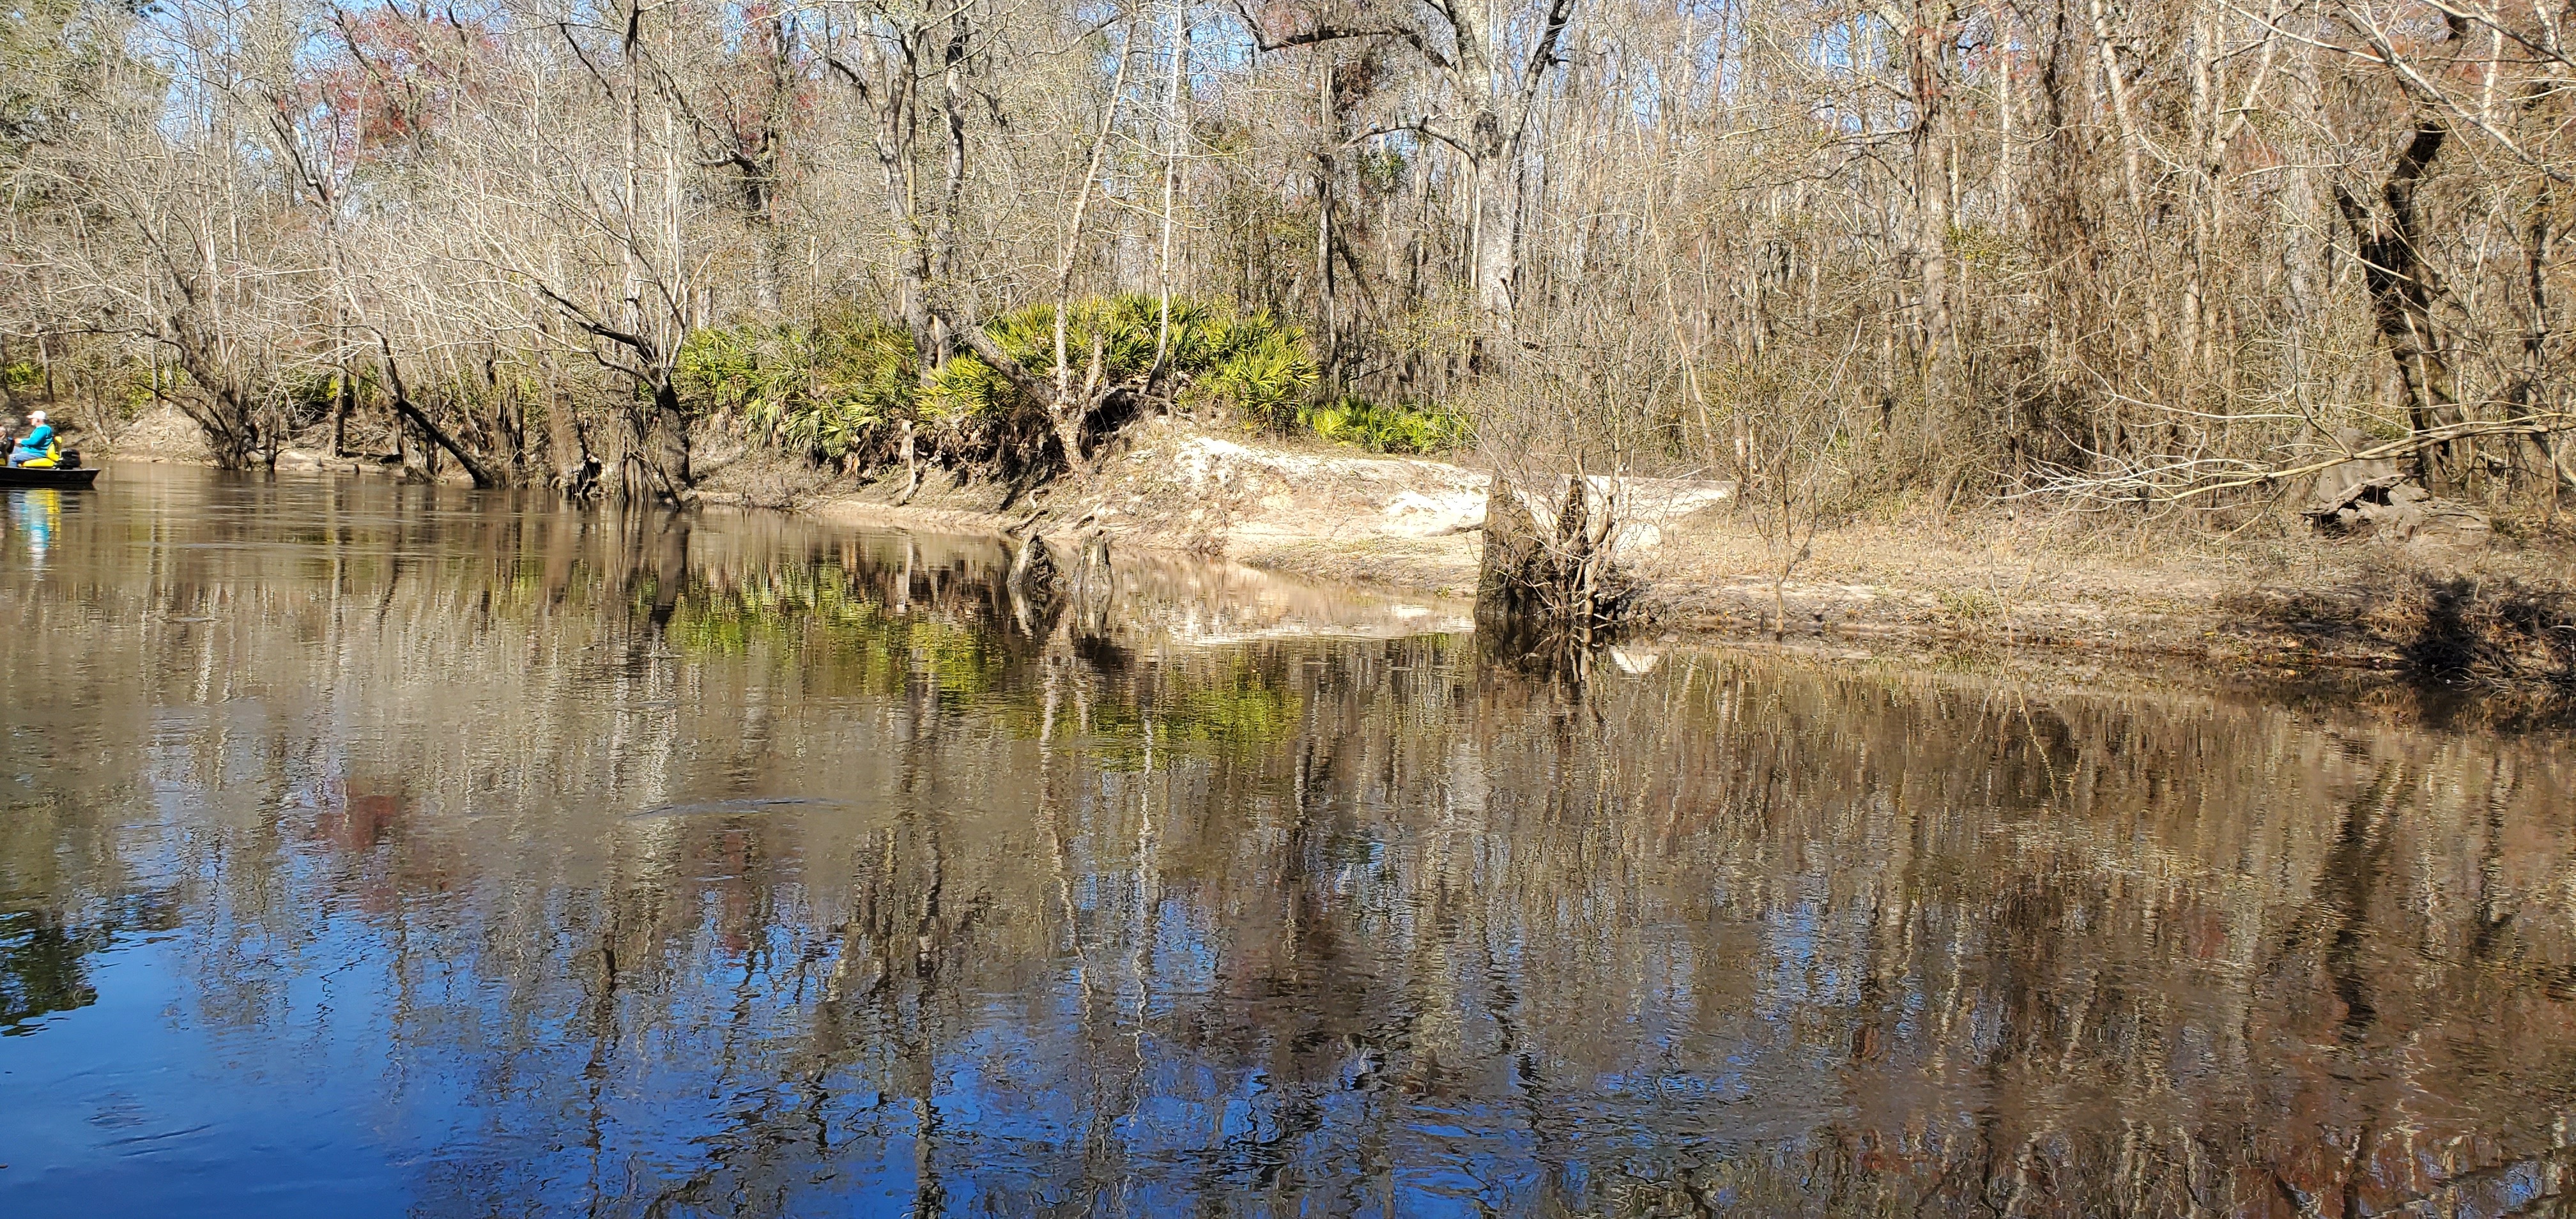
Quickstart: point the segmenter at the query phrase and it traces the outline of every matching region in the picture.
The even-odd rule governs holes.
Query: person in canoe
[[[29,430],[16,440],[10,451],[8,465],[12,468],[52,468],[57,465],[60,455],[56,441],[58,432],[50,425],[44,412],[38,411],[27,415]]]

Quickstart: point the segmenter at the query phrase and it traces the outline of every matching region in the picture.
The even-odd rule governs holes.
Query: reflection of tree
[[[0,1034],[19,1031],[22,1025],[50,1013],[71,1010],[95,1002],[96,993],[87,981],[81,958],[105,946],[106,936],[98,931],[73,932],[39,912],[0,913]]]
[[[2558,747],[2308,721],[2224,702],[2086,697],[1975,681],[1678,655],[1645,678],[1598,670],[1577,684],[1481,664],[1465,641],[1277,642],[1218,650],[1018,627],[999,546],[823,535],[771,520],[485,512],[422,526],[338,502],[315,510],[315,540],[280,548],[276,523],[219,516],[136,553],[141,575],[72,595],[48,585],[1,608],[12,632],[87,622],[135,671],[72,709],[141,779],[65,754],[41,831],[0,826],[8,899],[94,912],[145,875],[170,876],[206,1018],[315,1039],[390,1037],[385,1091],[452,1090],[467,1115],[421,1152],[424,1210],[792,1214],[867,1204],[928,1210],[1401,1209],[1461,1198],[1490,1210],[2153,1212],[2391,1209],[2505,1210],[2571,1166],[2554,1130],[2576,1088],[2570,1029],[2570,762]],[[330,964],[383,1000],[380,1024],[338,1027],[282,986]]]
[[[98,999],[88,975],[88,960],[122,940],[139,934],[168,931],[176,924],[177,912],[162,894],[146,893],[119,896],[97,912],[96,921],[68,927],[54,912],[43,910],[0,912],[0,1035],[32,1034],[46,1015],[84,1008]]]

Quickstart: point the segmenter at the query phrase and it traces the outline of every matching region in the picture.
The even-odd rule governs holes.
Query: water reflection
[[[35,1017],[85,1006],[96,999],[94,990],[87,984],[80,958],[101,946],[96,935],[70,932],[40,912],[0,913],[0,1036],[22,1032],[22,1026]]]
[[[95,922],[66,926],[59,910],[44,908],[0,912],[0,1036],[31,1034],[40,1017],[85,1007],[96,1001],[97,993],[89,979],[88,958],[110,947],[120,936],[174,929],[178,911],[157,893],[122,894]]]
[[[6,651],[0,885],[11,1031],[0,1043],[0,1204],[25,1213],[154,1207],[156,1181],[260,1212],[787,1214],[833,1211],[1191,1213],[2379,1213],[2501,1214],[2558,1205],[2576,1077],[2576,811],[2562,742],[2449,735],[2187,696],[2144,698],[1679,651],[1597,667],[1580,687],[1481,662],[1465,637],[1285,639],[1187,573],[1122,570],[1111,613],[1025,613],[992,543],[835,534],[759,517],[594,516],[428,488],[234,483],[117,471],[115,489],[62,518],[52,567],[0,574]]]
[[[35,488],[0,491],[0,501],[5,503],[11,532],[24,548],[26,561],[31,568],[42,568],[61,520],[63,498],[59,489]]]

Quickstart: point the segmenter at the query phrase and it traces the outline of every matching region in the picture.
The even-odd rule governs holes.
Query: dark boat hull
[[[14,468],[0,467],[0,488],[86,488],[93,484],[102,471],[98,468]]]

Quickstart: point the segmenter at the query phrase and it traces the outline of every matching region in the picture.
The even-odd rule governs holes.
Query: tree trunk
[[[205,433],[217,467],[234,471],[251,468],[261,442],[254,408],[229,371],[205,350],[204,338],[193,320],[183,312],[166,321],[163,338],[172,349],[180,365],[208,400],[200,402],[182,394],[171,398]]]
[[[2368,207],[2338,184],[2335,194],[2338,206],[2354,239],[2378,330],[2398,367],[2411,429],[2419,434],[2461,419],[2452,376],[2430,308],[2439,287],[2419,256],[2414,192],[2449,137],[2447,128],[2438,118],[2423,116],[2403,146],[2380,191],[2384,214],[2375,218]],[[2429,490],[2439,491],[2465,474],[2452,441],[2431,441],[2417,448],[2414,475]]]
[[[380,336],[381,366],[385,372],[395,411],[400,419],[411,423],[424,437],[452,455],[479,489],[500,486],[500,481],[486,464],[470,453],[451,435],[436,423],[410,399],[398,365],[387,342]]]
[[[2541,407],[2541,385],[2547,373],[2547,350],[2552,336],[2551,311],[2546,284],[2546,270],[2550,254],[2554,192],[2545,179],[2538,185],[2525,227],[2523,245],[2525,286],[2530,310],[2522,345],[2523,365],[2507,396],[2516,418],[2527,419]],[[2557,434],[2532,433],[2526,436],[2539,458],[2544,478],[2552,482],[2553,499],[2558,490],[2576,490],[2576,469],[2571,467]]]
[[[652,385],[654,408],[643,429],[644,456],[659,481],[655,494],[667,502],[679,503],[693,485],[692,458],[687,417],[668,370],[661,370]]]
[[[1925,372],[1946,367],[1944,361],[1955,352],[1949,246],[1951,226],[1949,144],[1942,134],[1946,80],[1945,60],[1955,9],[1947,4],[1925,3],[1917,11],[1917,28],[1908,41],[1908,75],[1915,111],[1911,140],[1916,170],[1915,195],[1914,254],[1920,279],[1918,310]],[[1927,400],[1937,398],[1937,378],[1926,375]]]
[[[1476,307],[1486,335],[1507,340],[1515,333],[1514,283],[1517,267],[1515,236],[1518,174],[1517,141],[1504,141],[1499,132],[1499,119],[1489,111],[1477,116],[1471,142],[1477,152],[1470,158],[1477,200],[1472,257]]]

